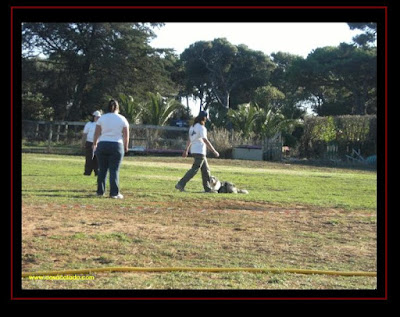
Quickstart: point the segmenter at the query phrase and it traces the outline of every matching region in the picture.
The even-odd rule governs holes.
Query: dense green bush
[[[303,133],[300,142],[299,152],[300,156],[310,158],[322,158],[326,155],[327,147],[333,145],[337,147],[337,156],[343,158],[347,155],[351,155],[353,150],[360,151],[362,156],[365,157],[376,154],[376,143],[377,127],[375,115],[357,116],[349,116],[325,117],[305,117]]]

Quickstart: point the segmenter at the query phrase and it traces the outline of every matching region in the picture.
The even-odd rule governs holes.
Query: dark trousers
[[[84,175],[91,175],[92,171],[94,171],[94,173],[97,177],[98,173],[98,163],[97,158],[95,155],[93,158],[93,151],[92,147],[93,143],[91,142],[86,141],[85,146],[85,158]]]
[[[97,194],[102,196],[105,192],[107,172],[109,171],[110,177],[110,196],[115,196],[119,194],[119,171],[120,167],[124,154],[123,144],[116,142],[108,142],[102,141],[97,144],[96,154],[98,161],[99,166]]]
[[[208,163],[205,155],[199,154],[191,154],[194,158],[194,162],[192,166],[178,183],[182,188],[184,188],[189,180],[191,180],[197,173],[200,168],[201,170],[203,187],[206,192],[212,191],[209,184],[210,180],[210,171]]]

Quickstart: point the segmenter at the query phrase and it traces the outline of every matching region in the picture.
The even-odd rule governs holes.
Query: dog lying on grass
[[[233,183],[224,181],[224,182],[219,181],[215,176],[211,176],[210,179],[210,186],[213,191],[213,192],[224,193],[239,193],[248,194],[249,192],[245,189],[238,189]]]

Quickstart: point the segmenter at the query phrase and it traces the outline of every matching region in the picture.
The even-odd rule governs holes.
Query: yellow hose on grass
[[[57,271],[26,272],[22,272],[22,277],[37,276],[66,275],[89,274],[99,272],[173,272],[177,271],[184,272],[242,272],[265,273],[284,273],[307,274],[334,275],[341,276],[376,276],[376,272],[363,272],[341,271],[319,270],[295,269],[260,268],[225,268],[213,267],[209,268],[195,267],[161,267],[157,268],[151,267],[105,267],[103,268],[93,268]]]

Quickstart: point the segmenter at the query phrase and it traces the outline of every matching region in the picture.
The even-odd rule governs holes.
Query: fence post
[[[49,122],[48,125],[48,130],[49,128],[48,135],[48,146],[47,150],[49,154],[51,149],[52,135],[52,122]]]
[[[37,138],[39,134],[39,123],[36,123],[35,126],[35,135],[34,133],[35,138]]]
[[[64,140],[68,141],[69,140],[69,136],[68,132],[69,130],[69,126],[68,122],[65,122],[64,135]]]
[[[60,132],[61,125],[59,122],[57,125],[56,138],[56,142],[59,142]]]
[[[151,144],[150,137],[150,133],[149,128],[146,127],[145,132],[146,130],[146,149],[150,149]]]

